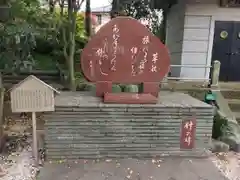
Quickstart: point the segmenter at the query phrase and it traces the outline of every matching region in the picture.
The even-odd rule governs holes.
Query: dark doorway
[[[240,81],[240,22],[222,21],[216,21],[215,24],[214,40],[213,44],[212,57],[212,61],[217,60],[219,60],[221,63],[220,75],[219,80],[222,81]]]

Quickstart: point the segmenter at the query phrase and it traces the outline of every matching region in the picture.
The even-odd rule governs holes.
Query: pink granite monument
[[[86,78],[90,81],[96,83],[96,95],[104,98],[104,102],[109,103],[114,103],[149,104],[156,103],[158,99],[159,88],[159,84],[164,77],[169,72],[170,64],[170,60],[168,50],[162,42],[143,25],[138,21],[129,17],[118,17],[113,19],[99,30],[91,39],[83,50],[81,60],[81,67]],[[138,84],[143,82],[143,93],[112,93],[112,83]]]

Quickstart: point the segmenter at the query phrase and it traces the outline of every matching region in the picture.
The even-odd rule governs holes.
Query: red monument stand
[[[159,84],[164,77],[169,72],[170,62],[169,54],[167,49],[156,36],[151,33],[147,28],[138,21],[129,17],[116,17],[100,29],[97,34],[95,34],[86,46],[83,51],[81,59],[81,67],[86,78],[90,81],[96,83],[96,95],[104,98],[104,102],[108,103],[141,104],[149,104],[156,103],[158,99],[159,88]],[[112,83],[133,84],[143,84],[143,89],[141,93],[112,93]]]

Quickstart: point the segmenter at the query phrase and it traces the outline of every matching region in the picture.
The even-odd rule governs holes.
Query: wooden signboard
[[[11,102],[11,106],[12,112],[31,112],[32,114],[32,118],[33,140],[33,155],[36,159],[36,162],[38,162],[38,154],[37,141],[36,120],[36,112],[54,111],[54,93],[59,93],[58,91],[47,84],[36,77],[32,75],[30,75],[22,81],[15,85],[10,89]]]

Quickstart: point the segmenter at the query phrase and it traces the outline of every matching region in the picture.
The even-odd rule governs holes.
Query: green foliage
[[[79,13],[77,16],[76,21],[76,30],[75,39],[78,43],[82,43],[85,44],[87,40],[87,38],[84,25],[84,17],[83,15]]]
[[[0,58],[0,69],[4,69],[12,72],[16,72],[22,70],[30,70],[41,67],[44,68],[49,68],[59,60],[60,62],[64,60],[63,53],[63,43],[60,29],[68,23],[67,15],[65,15],[64,19],[60,18],[59,13],[50,13],[48,10],[41,7],[38,0],[10,0],[8,3],[10,8],[9,9],[11,15],[7,21],[0,23],[0,51],[1,49]],[[86,37],[84,29],[84,19],[81,14],[77,16],[76,31],[75,37],[76,41],[76,50],[77,48],[76,58],[79,58],[80,49],[82,49],[86,41]],[[47,62],[52,60],[54,62]],[[38,61],[44,61],[42,63]]]
[[[214,121],[212,131],[212,137],[215,139],[219,139],[224,136],[226,132],[226,128],[228,127],[228,121],[224,116],[223,117],[219,111],[217,111],[214,117]]]
[[[1,67],[11,72],[12,71],[17,71],[25,69],[31,70],[34,65],[34,61],[32,56],[31,54],[32,50],[36,47],[36,43],[34,35],[34,29],[32,29],[30,25],[25,22],[10,22],[2,26],[4,27],[0,29],[0,47],[1,51],[0,55],[1,63]]]
[[[169,8],[171,8],[171,6],[177,3],[177,0],[123,0],[119,1],[117,0],[113,0],[112,3],[112,13],[118,13],[118,12],[123,10],[127,11],[127,14],[137,19],[148,16],[153,10],[159,10],[168,11]]]
[[[0,33],[1,37],[0,41],[1,54],[0,52],[1,63],[1,67],[11,72],[16,72],[20,70],[31,70],[35,67],[35,62],[33,56],[32,57],[33,52],[37,45],[36,40],[38,36],[44,36],[47,32],[44,33],[44,27],[46,27],[47,22],[50,16],[42,9],[41,9],[39,4],[37,0],[24,0],[20,1],[15,0],[9,1],[11,16],[7,21],[1,24]]]
[[[126,85],[123,90],[124,90],[124,92],[138,93],[139,91],[138,85]]]
[[[150,30],[164,42],[165,40],[165,29],[166,23],[167,13],[171,6],[178,2],[176,1],[178,0],[124,0],[120,1],[116,0],[112,0],[112,10],[111,14],[113,18],[115,13],[116,14],[120,14],[116,12],[118,12],[125,11],[127,15],[132,17],[136,19],[146,19],[151,22],[150,29]],[[162,13],[162,20],[161,22],[159,14]]]
[[[76,17],[76,28],[75,39],[78,43],[82,44],[81,43],[85,44],[87,40],[87,38],[84,25],[84,15],[82,13],[78,13]],[[56,8],[54,14],[55,18],[56,16],[56,21],[58,24],[58,28],[61,29],[64,27],[66,28],[67,24],[69,23],[68,20],[68,15],[66,10],[64,8],[63,17],[61,14],[60,8]]]
[[[157,9],[168,10],[170,7],[178,2],[178,0],[150,0],[152,10],[153,9]]]
[[[149,4],[147,0],[139,0],[141,1],[136,1],[130,4],[122,5],[125,10],[126,11],[128,16],[134,17],[135,19],[139,19],[148,17],[151,13],[151,9],[149,8]]]
[[[35,61],[35,67],[36,69],[47,70],[52,70],[56,69],[56,63],[57,63],[56,59],[53,58],[53,56],[47,54],[43,54],[33,53],[33,57]]]
[[[114,93],[118,93],[122,92],[121,86],[116,84],[113,84],[112,87],[112,92]]]

